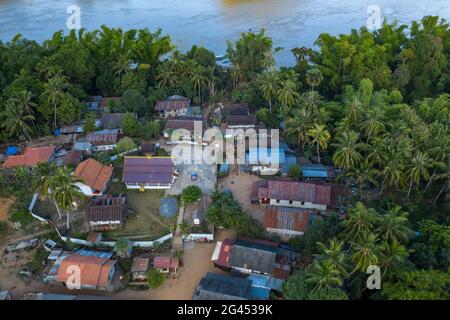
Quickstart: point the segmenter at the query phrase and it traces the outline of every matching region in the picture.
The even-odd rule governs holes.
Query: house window
[[[305,205],[305,202],[303,201],[301,201],[301,205]]]
[[[291,201],[290,199],[289,204],[291,204],[292,206],[293,202],[292,199]]]
[[[280,200],[278,199],[277,198],[276,203],[280,203]]]

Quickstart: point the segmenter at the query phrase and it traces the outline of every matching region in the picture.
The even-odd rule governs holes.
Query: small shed
[[[153,265],[154,269],[155,269],[162,273],[168,273],[172,272],[177,273],[177,271],[179,267],[179,259],[175,257],[165,256],[155,256],[153,260]]]
[[[170,218],[174,216],[178,213],[177,199],[172,197],[173,198],[169,197],[165,198],[160,199],[160,215],[166,218]]]
[[[133,259],[133,261],[131,269],[132,279],[135,281],[145,281],[147,278],[147,274],[149,267],[149,258],[143,258],[137,257]]]

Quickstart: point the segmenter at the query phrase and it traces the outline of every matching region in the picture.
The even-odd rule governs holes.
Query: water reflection
[[[282,64],[288,64],[294,61],[289,49],[298,46],[312,46],[314,41],[322,31],[334,34],[349,32],[351,28],[357,28],[365,24],[367,17],[366,9],[368,5],[373,4],[373,0],[124,0],[0,0],[0,37],[3,41],[9,40],[17,33],[22,33],[25,37],[41,41],[50,37],[56,30],[66,30],[66,7],[74,3],[81,7],[81,25],[89,31],[98,28],[103,24],[124,29],[148,27],[151,31],[160,28],[174,39],[176,44],[182,42],[185,49],[193,44],[202,44],[219,54],[224,54],[227,40],[237,39],[240,33],[249,30],[256,31],[261,28],[265,28],[268,34],[273,37],[275,46],[283,46],[287,50],[277,57]],[[409,22],[425,15],[440,15],[450,20],[450,9],[449,0],[429,0],[421,2],[406,0],[376,0],[387,18],[391,20],[398,19],[402,22]]]

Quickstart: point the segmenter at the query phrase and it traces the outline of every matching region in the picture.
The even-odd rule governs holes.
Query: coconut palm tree
[[[374,230],[374,226],[377,220],[378,214],[373,208],[366,208],[364,204],[358,201],[354,207],[349,209],[349,213],[347,219],[343,220],[341,224],[344,229],[343,234],[347,240],[351,241],[358,242],[362,241],[365,235],[372,232]]]
[[[205,72],[204,68],[200,65],[195,65],[192,69],[189,73],[190,73],[190,78],[194,88],[197,92],[197,94],[201,99],[201,94],[203,87],[206,87],[208,83],[208,79],[205,75],[204,76]]]
[[[391,159],[393,160],[389,160],[382,170],[379,172],[379,176],[384,178],[382,179],[380,194],[383,193],[383,191],[386,186],[391,187],[398,188],[401,182],[403,173],[403,166],[402,164],[399,160],[395,159]]]
[[[383,238],[391,242],[397,241],[407,243],[411,236],[412,232],[408,218],[408,213],[402,211],[400,206],[395,206],[387,211],[385,214],[379,215],[377,222],[378,228],[377,226],[376,232],[383,235]]]
[[[360,163],[357,167],[353,168],[350,168],[346,175],[354,178],[356,183],[359,187],[363,189],[366,183],[370,183],[374,185],[378,184],[376,179],[374,178],[378,175],[379,171],[379,170],[373,167],[366,158],[364,161]]]
[[[444,182],[439,192],[436,196],[433,202],[435,204],[438,200],[441,195],[445,192],[449,191],[450,189],[450,156],[448,156],[447,163],[444,171],[436,176],[436,180],[443,180]]]
[[[166,62],[161,65],[158,68],[156,79],[157,79],[159,86],[163,87],[168,88],[174,87],[176,85],[177,79],[174,71],[171,64],[167,62]]]
[[[314,127],[309,130],[308,131],[308,136],[312,139],[311,142],[312,144],[316,144],[316,148],[318,159],[319,165],[320,163],[320,149],[325,150],[327,149],[329,140],[330,140],[331,136],[329,132],[326,128],[325,125],[314,124]]]
[[[57,187],[53,185],[55,173],[56,173],[56,166],[54,162],[39,162],[35,171],[34,172],[35,178],[33,182],[33,189],[43,197],[48,198],[52,193],[52,188]],[[59,219],[62,219],[61,213],[58,205],[55,199],[53,198],[54,203],[57,209]]]
[[[279,80],[278,73],[274,71],[270,71],[272,72],[266,72],[260,75],[258,79],[258,87],[261,92],[262,96],[269,102],[269,109],[271,113],[272,111],[272,101],[277,97],[278,87]]]
[[[33,101],[33,95],[30,91],[26,90],[19,90],[17,91],[16,91],[11,99],[16,105],[23,109],[25,113],[30,115],[35,113],[34,112],[34,108],[35,109],[37,105]]]
[[[286,113],[289,108],[293,106],[296,99],[299,95],[297,91],[297,87],[296,83],[292,80],[291,79],[287,79],[282,82],[280,88],[278,89],[277,96],[280,103],[283,108],[283,111]]]
[[[319,262],[315,262],[311,267],[306,273],[306,277],[305,282],[310,284],[314,286],[312,291],[318,291],[323,288],[330,287],[342,286],[343,282],[338,270],[328,261],[323,261]]]
[[[5,129],[6,132],[8,132],[9,136],[17,136],[21,134],[28,140],[31,141],[32,128],[28,124],[33,122],[36,118],[31,114],[27,114],[23,106],[16,104],[12,101],[8,100],[6,104],[5,110],[0,114],[2,121],[1,127]]]
[[[365,272],[370,265],[377,265],[380,260],[381,252],[381,246],[377,243],[378,239],[376,235],[370,232],[365,232],[362,236],[358,241],[351,242],[352,246],[353,253],[351,259],[355,267],[352,272],[358,271]]]
[[[375,136],[385,128],[383,120],[384,116],[381,108],[376,107],[372,107],[366,112],[365,116],[365,120],[360,125],[362,130],[364,130],[367,137],[367,143],[371,138],[371,137]]]
[[[81,192],[77,184],[78,182],[82,182],[82,180],[72,175],[71,175],[69,171],[63,168],[58,168],[54,177],[51,182],[52,190],[54,199],[61,209],[66,210],[67,218],[67,229],[70,229],[69,210],[71,208],[76,204],[76,201],[84,198],[84,196]]]
[[[413,184],[417,186],[420,182],[421,178],[425,179],[425,180],[429,179],[429,174],[428,169],[431,165],[429,156],[425,152],[418,151],[414,157],[412,158],[407,170],[406,177],[409,182],[407,197],[409,199]]]
[[[53,107],[54,119],[54,128],[57,129],[57,117],[58,109],[62,104],[65,98],[64,95],[64,91],[68,84],[68,78],[63,75],[59,74],[47,80],[49,81],[44,84],[44,90],[43,94],[49,106]]]
[[[405,246],[395,240],[391,242],[387,241],[383,242],[381,250],[382,250],[380,257],[380,266],[383,271],[382,273],[382,277],[388,276],[389,278],[393,276],[393,271],[404,265],[409,255],[409,253]]]
[[[327,245],[320,242],[317,243],[319,248],[321,252],[320,257],[324,260],[328,262],[332,267],[338,271],[340,275],[344,277],[348,277],[347,266],[346,258],[344,250],[344,245],[343,241],[339,241],[336,239],[330,239]]]
[[[286,135],[295,137],[299,146],[301,147],[301,152],[303,153],[306,144],[309,140],[308,132],[312,126],[313,120],[312,115],[304,109],[296,109],[292,117],[288,117],[286,122],[286,126],[285,133]]]
[[[337,149],[333,156],[333,161],[337,166],[347,170],[352,167],[354,167],[361,161],[362,157],[361,153],[358,151],[364,149],[364,144],[358,142],[359,134],[353,131],[346,131],[337,136],[336,139],[337,140],[333,145]]]

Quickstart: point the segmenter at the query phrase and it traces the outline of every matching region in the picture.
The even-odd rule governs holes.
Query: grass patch
[[[135,210],[136,214],[126,219],[123,229],[104,233],[105,239],[116,239],[122,237],[134,238],[137,240],[154,240],[170,232],[168,227],[172,224],[176,223],[176,216],[169,218],[162,217],[159,213],[160,200],[164,195],[164,190],[148,190],[142,193],[135,190],[127,190],[127,205]]]

